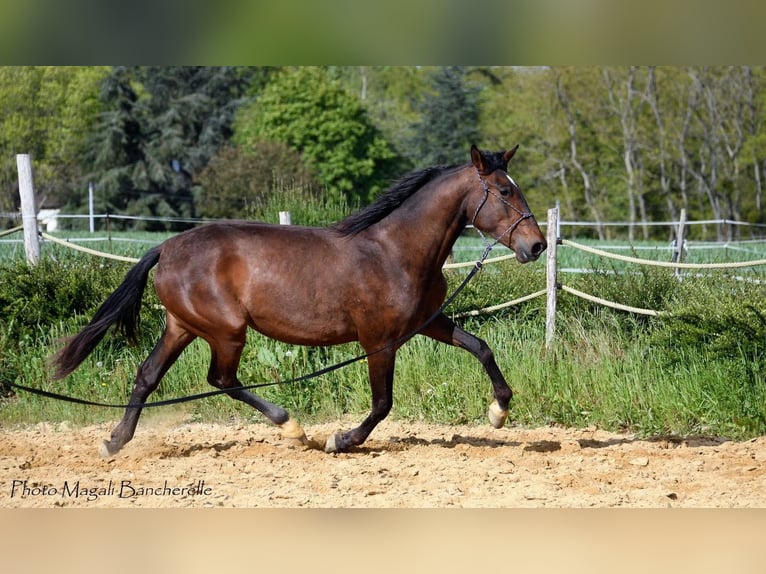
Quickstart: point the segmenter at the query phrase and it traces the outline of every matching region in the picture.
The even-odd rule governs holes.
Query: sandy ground
[[[167,417],[142,419],[134,440],[112,458],[99,458],[97,445],[110,434],[111,424],[70,429],[66,424],[0,430],[0,507],[67,507],[90,508],[141,507],[357,508],[534,507],[578,508],[595,507],[695,507],[766,507],[766,436],[741,443],[706,437],[661,437],[648,440],[596,430],[551,427],[532,429],[509,427],[497,430],[488,426],[446,426],[385,420],[363,446],[351,452],[331,455],[294,445],[280,436],[278,428],[264,424],[200,424]],[[336,423],[306,427],[309,437],[321,440],[340,426]],[[348,429],[355,420],[347,419],[342,426]]]

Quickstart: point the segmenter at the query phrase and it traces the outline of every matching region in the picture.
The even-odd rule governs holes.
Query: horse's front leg
[[[329,453],[346,451],[351,447],[361,445],[377,425],[381,421],[387,416],[393,406],[393,382],[396,350],[387,350],[368,357],[368,368],[370,384],[372,395],[372,408],[368,417],[357,427],[347,432],[338,432],[328,438],[324,450]]]
[[[500,428],[504,425],[508,415],[509,404],[513,394],[495,361],[493,352],[483,340],[465,331],[459,327],[448,317],[442,314],[424,329],[420,333],[433,339],[465,349],[475,356],[481,363],[488,375],[492,384],[494,401],[489,405],[488,416],[493,427]]]

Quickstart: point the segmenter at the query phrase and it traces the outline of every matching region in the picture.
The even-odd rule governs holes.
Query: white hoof
[[[290,418],[285,423],[278,425],[281,431],[282,437],[290,439],[295,439],[301,441],[301,442],[306,439],[305,433],[300,424],[295,421],[294,419]]]
[[[326,453],[333,453],[338,452],[336,441],[336,437],[338,437],[340,433],[334,433],[329,436],[326,442],[324,449]]]
[[[508,409],[502,409],[499,405],[495,399],[490,405],[488,411],[488,415],[490,423],[494,428],[498,429],[503,427],[509,413]]]
[[[99,446],[99,454],[101,458],[105,459],[109,458],[114,454],[109,451],[109,450],[107,441],[103,440]]]
[[[283,424],[279,425],[283,439],[287,440],[297,446],[302,446],[311,449],[321,450],[321,446],[315,441],[308,438],[299,423],[291,418]]]

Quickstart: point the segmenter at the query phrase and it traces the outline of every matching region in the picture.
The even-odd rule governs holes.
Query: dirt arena
[[[46,424],[0,431],[0,507],[66,507],[89,508],[141,507],[357,508],[536,507],[576,508],[634,507],[657,508],[766,507],[766,436],[741,443],[706,437],[660,437],[647,440],[591,429],[505,427],[497,431],[488,426],[448,426],[385,420],[363,446],[349,453],[331,455],[291,444],[280,436],[278,428],[265,424],[198,424],[165,415],[141,419],[135,439],[113,458],[99,458],[98,444],[109,435],[111,424],[80,428]],[[340,426],[336,423],[306,427],[308,437],[321,440]],[[356,419],[343,420],[343,428],[349,428]]]

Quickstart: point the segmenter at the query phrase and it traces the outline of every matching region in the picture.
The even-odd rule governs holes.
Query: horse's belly
[[[271,302],[250,308],[249,322],[250,327],[267,336],[291,344],[318,346],[333,345],[357,340],[357,327],[347,311],[336,305],[329,297],[320,297],[316,294],[312,297],[303,297],[297,302],[294,297],[282,295],[271,296]]]

